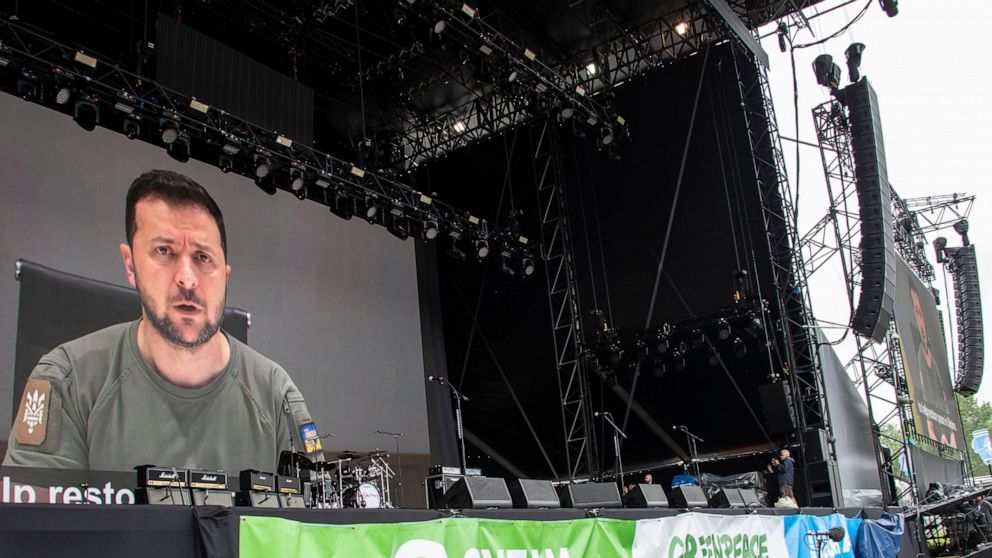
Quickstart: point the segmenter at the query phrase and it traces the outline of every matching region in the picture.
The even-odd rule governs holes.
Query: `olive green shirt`
[[[153,371],[139,354],[136,337],[138,321],[112,326],[57,347],[41,359],[30,376],[10,437],[4,465],[90,470],[127,471],[144,464],[185,468],[219,469],[235,474],[247,468],[275,472],[280,451],[291,447],[290,436],[297,451],[302,451],[300,427],[312,422],[303,398],[284,369],[228,334],[231,356],[225,369],[209,384],[195,390],[176,386]]]

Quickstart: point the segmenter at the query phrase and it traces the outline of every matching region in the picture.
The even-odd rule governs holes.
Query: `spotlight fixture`
[[[969,226],[969,222],[965,219],[961,219],[953,224],[953,229],[961,236],[962,240],[962,244],[965,246],[970,246],[970,241],[968,236]]]
[[[720,340],[725,340],[729,338],[731,332],[730,323],[724,318],[720,318],[717,323],[717,335]]]
[[[433,28],[434,33],[438,35],[442,34],[445,30],[448,24],[443,20],[438,20],[435,24]]]
[[[586,72],[590,76],[595,76],[597,73],[598,68],[597,67],[595,63],[596,62],[589,62],[585,67]]]
[[[481,239],[476,239],[473,243],[476,253],[477,259],[483,259],[487,257],[490,251],[490,247],[488,241],[485,239],[479,238]]]
[[[714,367],[719,364],[719,355],[715,347],[711,347],[708,352],[707,362],[709,366]]]
[[[136,119],[132,118],[125,118],[123,122],[123,131],[127,138],[132,140],[137,138],[140,134],[140,124]]]
[[[85,130],[89,131],[93,131],[99,122],[99,107],[94,101],[87,99],[78,99],[75,104],[73,116],[76,123]]]
[[[862,54],[866,47],[863,43],[852,43],[845,51],[846,61],[848,70],[849,80],[853,83],[855,83],[861,79],[860,68],[862,58]]]
[[[376,204],[375,199],[368,195],[365,199],[365,209],[366,207],[365,216],[366,220],[371,224],[375,224],[377,215],[379,212],[379,208]]]
[[[705,338],[701,330],[696,329],[692,331],[691,338],[691,345],[693,349],[697,349],[702,348],[705,344]]]
[[[745,356],[746,352],[746,345],[742,338],[738,337],[733,340],[732,344],[734,357],[738,360],[742,360]]]
[[[689,29],[689,24],[685,21],[679,21],[674,27],[675,32],[679,35],[684,37],[688,33]]]
[[[271,166],[269,160],[263,155],[257,153],[254,157],[255,167],[255,175],[256,179],[264,179],[268,177],[271,171]]]
[[[55,98],[56,103],[60,105],[64,105],[68,103],[71,98],[72,94],[71,90],[67,87],[61,87],[57,92]]]
[[[166,144],[172,144],[178,139],[179,135],[178,125],[175,120],[169,119],[162,119],[160,122],[160,133],[161,141]]]
[[[659,354],[663,354],[667,352],[670,346],[670,341],[664,334],[659,332],[656,335],[653,343],[655,352]]]
[[[603,146],[608,146],[614,143],[615,137],[613,131],[610,127],[604,127],[601,131],[601,142]]]
[[[683,371],[685,366],[685,361],[684,352],[681,350],[677,350],[672,353],[671,358],[671,367],[672,371],[678,373]]]
[[[391,212],[389,222],[387,226],[387,230],[396,237],[401,240],[406,240],[409,236],[409,226],[408,221],[404,214],[401,212],[397,214]]]
[[[223,154],[219,156],[218,162],[218,166],[223,173],[229,173],[233,169],[234,163],[232,159],[228,156]]]
[[[38,81],[33,75],[26,71],[22,71],[22,77],[17,80],[17,91],[19,96],[26,101],[39,101],[41,94],[41,87]]]
[[[301,176],[295,176],[292,180],[290,187],[292,192],[296,195],[298,199],[303,200],[306,198],[307,194],[305,186],[304,178]]]
[[[502,272],[510,277],[516,277],[516,272],[510,264],[511,264],[512,253],[506,251],[502,251],[500,255],[500,269]]]
[[[167,144],[167,151],[170,157],[180,162],[188,162],[190,155],[190,141],[188,137],[179,135],[172,143]]]
[[[423,222],[422,231],[422,239],[430,241],[436,238],[439,230],[437,221],[432,219],[428,219]]]
[[[817,82],[820,86],[827,87],[834,92],[838,87],[841,80],[841,71],[838,65],[833,62],[832,55],[824,54],[817,57],[813,63],[813,67]]]
[[[467,129],[467,125],[464,120],[458,119],[453,122],[452,126],[455,132],[460,133],[464,133]]]
[[[568,119],[574,116],[575,110],[572,106],[567,106],[562,108],[561,113],[562,118]]]
[[[535,263],[533,259],[528,257],[524,257],[521,262],[524,276],[529,276],[533,274],[536,268]]]
[[[329,205],[329,208],[332,213],[345,220],[350,220],[354,214],[355,210],[355,204],[354,199],[350,198],[341,190],[337,190]]]
[[[450,241],[449,246],[446,251],[452,257],[461,261],[465,261],[467,258],[466,254],[459,245],[462,234],[458,231],[451,231],[449,234]]]

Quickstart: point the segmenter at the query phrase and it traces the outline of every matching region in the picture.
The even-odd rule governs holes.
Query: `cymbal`
[[[352,450],[343,450],[337,454],[337,457],[341,459],[360,459],[376,457],[386,454],[386,452],[378,450],[363,452]]]

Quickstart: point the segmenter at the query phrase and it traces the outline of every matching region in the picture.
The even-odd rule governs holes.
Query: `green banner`
[[[604,518],[549,522],[458,518],[419,522],[380,524],[331,525],[302,523],[279,518],[242,516],[240,527],[240,558],[269,558],[275,556],[303,557],[464,558],[630,558],[637,522]]]

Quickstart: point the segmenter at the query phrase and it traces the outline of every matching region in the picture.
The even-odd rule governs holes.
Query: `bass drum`
[[[363,483],[356,486],[352,486],[344,491],[344,506],[354,508],[379,508],[383,507],[382,497],[380,491],[375,485],[368,483]]]

